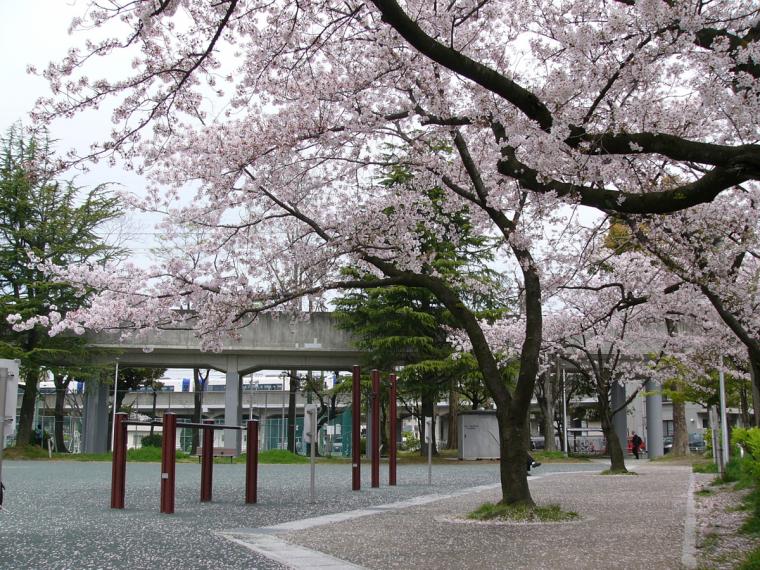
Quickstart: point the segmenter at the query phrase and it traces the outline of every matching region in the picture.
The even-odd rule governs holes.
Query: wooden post
[[[361,374],[359,365],[353,367],[352,390],[352,490],[357,491],[361,489],[361,429],[360,425],[361,415]]]
[[[113,447],[112,454],[112,474],[111,497],[111,508],[118,509],[123,509],[125,501],[126,451],[127,442],[126,431],[127,427],[125,423],[127,419],[127,413],[116,413],[114,421]]]
[[[374,489],[380,486],[380,472],[379,468],[380,458],[380,423],[379,419],[380,413],[380,379],[378,370],[374,369],[371,373],[372,389],[372,400],[371,405],[372,409],[371,428],[371,485]]]
[[[259,425],[258,420],[248,419],[247,424],[246,477],[246,504],[253,504],[257,502],[258,441]]]
[[[169,412],[164,414],[163,423],[162,446],[161,482],[160,493],[160,509],[161,513],[170,514],[174,513],[175,491],[176,438],[176,414]]]
[[[200,502],[210,502],[212,499],[213,473],[213,438],[214,440],[213,429],[204,426],[203,431],[201,461],[201,477]],[[213,424],[215,420],[207,419],[202,422],[205,424]]]
[[[389,394],[389,420],[390,424],[389,435],[390,439],[389,444],[389,485],[395,486],[397,481],[397,425],[397,379],[395,373],[389,376],[390,387]]]

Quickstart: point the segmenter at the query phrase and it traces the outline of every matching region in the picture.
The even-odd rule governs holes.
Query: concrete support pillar
[[[647,428],[647,434],[646,447],[649,459],[664,456],[663,437],[662,406],[662,399],[661,386],[656,382],[652,380],[648,380],[646,384],[646,389],[647,393],[646,400]]]
[[[242,422],[242,398],[241,379],[238,369],[237,358],[229,358],[226,373],[225,410],[225,424],[239,426]],[[224,448],[235,448],[239,455],[242,449],[241,430],[224,430]]]
[[[88,382],[84,400],[84,409],[82,447],[83,453],[104,453],[108,451],[108,386],[98,382]]]
[[[623,450],[625,454],[627,447],[627,409],[625,407],[613,416],[613,424]],[[613,411],[618,409],[625,401],[626,397],[626,393],[625,386],[618,382],[613,382],[611,390],[611,407]]]

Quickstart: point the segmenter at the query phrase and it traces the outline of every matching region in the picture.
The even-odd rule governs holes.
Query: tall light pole
[[[116,418],[116,414],[118,410],[116,409],[117,397],[117,390],[119,370],[119,358],[115,358],[115,376],[114,383],[113,402],[112,425],[111,449],[113,453],[114,440],[115,434]]]

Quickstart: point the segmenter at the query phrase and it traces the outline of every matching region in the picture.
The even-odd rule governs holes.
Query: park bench
[[[213,457],[230,457],[230,463],[232,463],[233,458],[238,456],[238,451],[234,448],[214,447],[212,453]],[[203,448],[200,445],[195,452],[198,457],[199,462],[201,461]]]

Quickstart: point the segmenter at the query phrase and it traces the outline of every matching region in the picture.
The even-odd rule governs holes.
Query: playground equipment
[[[161,463],[160,512],[170,514],[174,512],[175,485],[176,443],[177,427],[203,429],[201,460],[201,479],[200,502],[210,502],[212,497],[213,459],[213,430],[247,430],[248,445],[246,465],[246,481],[245,504],[257,503],[258,459],[258,438],[259,420],[248,420],[246,426],[218,425],[207,419],[202,423],[177,422],[176,414],[167,411],[162,421],[143,422],[129,421],[126,413],[115,413],[113,441],[111,508],[123,510],[125,501],[126,479],[127,425],[159,426],[163,428]],[[361,487],[361,372],[359,366],[354,366],[352,381],[352,490],[358,491]],[[380,441],[380,373],[374,369],[371,373],[372,387],[370,395],[371,417],[371,473],[372,487],[379,487]],[[389,485],[396,486],[397,456],[397,375],[390,374],[389,411],[390,431],[389,454]]]
[[[148,425],[159,426],[163,428],[161,463],[160,513],[170,514],[174,512],[176,448],[176,431],[178,427],[187,428],[195,427],[203,430],[203,444],[201,456],[201,479],[200,502],[211,502],[212,492],[213,464],[213,435],[212,430],[219,429],[247,430],[248,442],[253,442],[248,448],[246,456],[246,481],[245,500],[246,504],[257,503],[258,457],[258,420],[248,420],[246,427],[240,426],[216,425],[207,421],[203,423],[177,422],[175,413],[165,413],[163,421],[146,422],[128,421],[126,413],[117,413],[114,432],[114,446],[112,464],[111,508],[124,509],[126,482],[126,447],[127,425]]]
[[[380,403],[381,399],[380,386],[380,373],[376,369],[371,371],[371,391],[369,399],[370,416],[369,437],[371,468],[371,486],[375,488],[380,486]],[[353,408],[352,419],[352,490],[360,490],[361,486],[360,414],[361,404],[361,372],[359,366],[353,366],[352,403]],[[397,408],[396,404],[397,394],[397,379],[395,374],[390,374],[389,379],[389,416],[388,420],[390,424],[389,459],[389,485],[395,486],[397,481]]]

